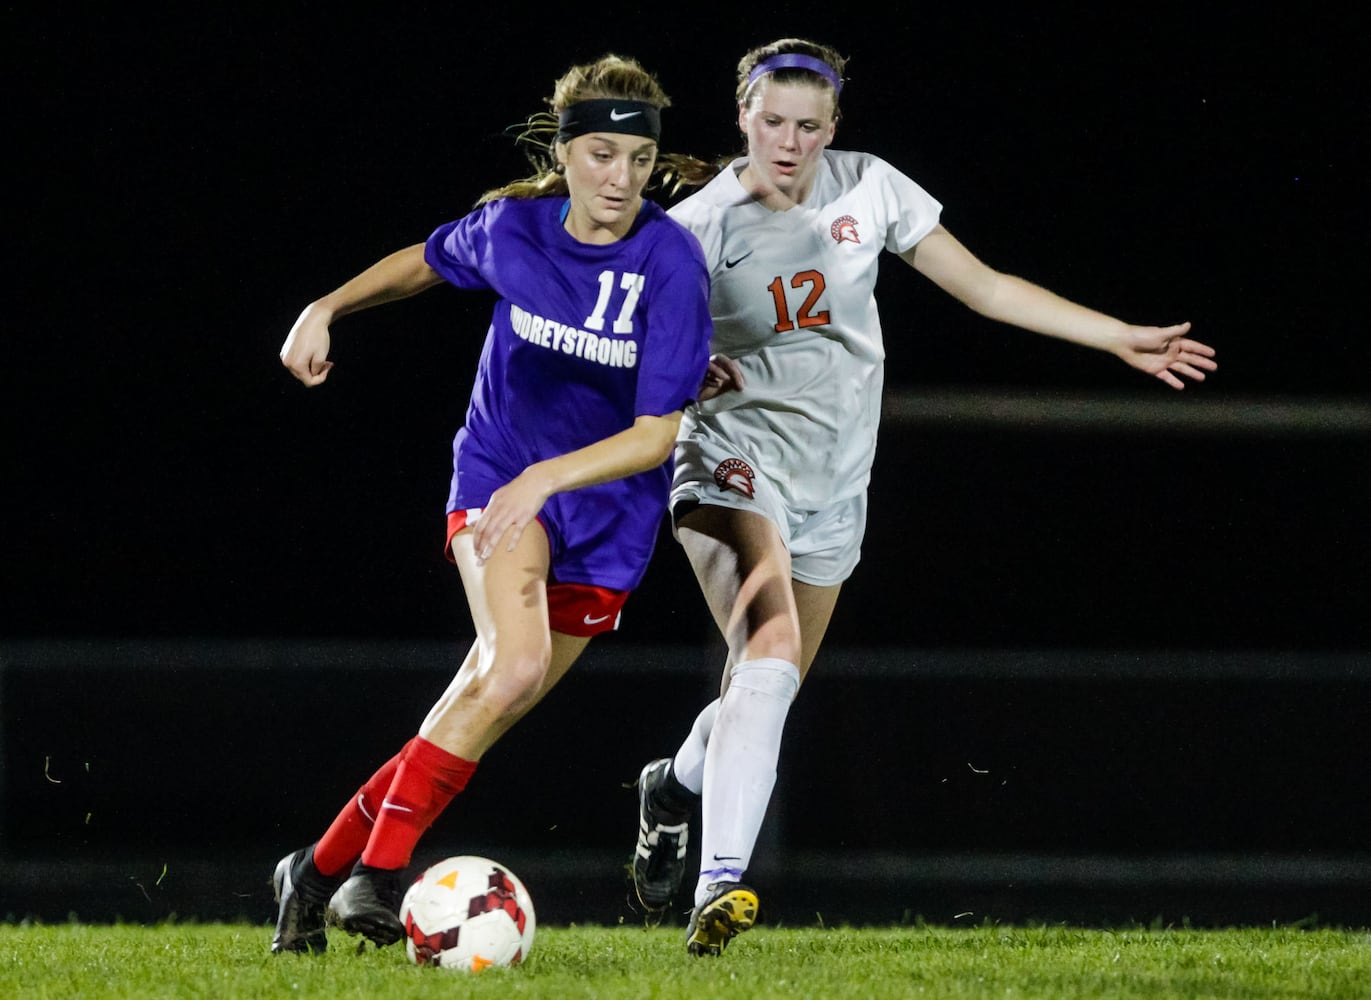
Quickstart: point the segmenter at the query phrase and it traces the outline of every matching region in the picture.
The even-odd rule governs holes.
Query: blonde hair
[[[535,174],[487,191],[476,201],[477,206],[503,197],[528,198],[568,194],[567,184],[554,152],[558,130],[558,113],[581,101],[597,99],[636,100],[663,109],[671,105],[670,99],[654,76],[633,59],[608,53],[593,62],[573,66],[555,82],[552,96],[546,99],[550,111],[535,114],[509,131],[516,131],[516,141],[525,147],[526,156],[535,169]],[[694,158],[664,154],[659,156],[653,176],[678,177],[683,171],[695,175]]]

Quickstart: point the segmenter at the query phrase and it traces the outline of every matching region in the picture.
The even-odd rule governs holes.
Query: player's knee
[[[533,704],[541,690],[550,666],[550,649],[520,648],[497,653],[488,665],[474,673],[461,688],[460,697],[469,703],[479,705],[483,716],[497,718],[520,714]]]
[[[798,624],[784,616],[775,616],[754,629],[747,638],[745,649],[733,657],[738,663],[749,660],[772,659],[795,663],[800,662],[802,643]]]
[[[536,652],[529,652],[497,661],[497,668],[492,671],[490,691],[488,697],[492,705],[503,707],[503,714],[516,714],[525,710],[537,699],[547,675],[550,664],[550,651],[545,650]]]

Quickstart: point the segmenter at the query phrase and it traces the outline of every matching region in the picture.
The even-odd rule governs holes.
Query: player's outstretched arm
[[[990,269],[940,225],[902,256],[913,267],[980,315],[1034,332],[1112,353],[1129,365],[1154,376],[1176,389],[1184,388],[1180,375],[1202,382],[1206,373],[1217,369],[1214,349],[1188,337],[1189,322],[1167,327],[1135,326],[1071,301],[1026,280]]]
[[[329,361],[330,337],[329,327],[335,319],[380,304],[412,296],[440,282],[441,278],[424,260],[424,244],[420,243],[390,254],[327,295],[310,304],[298,317],[279,352],[282,364],[307,386],[318,385],[326,379],[333,362]]]
[[[1179,376],[1183,375],[1196,381],[1204,381],[1207,372],[1216,370],[1215,351],[1212,347],[1186,337],[1191,325],[1187,322],[1167,327],[1150,327],[1128,326],[1121,343],[1114,349],[1114,353],[1131,366],[1155,376],[1177,389],[1183,389],[1184,383]]]

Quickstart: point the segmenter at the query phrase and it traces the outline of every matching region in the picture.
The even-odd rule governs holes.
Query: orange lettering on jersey
[[[779,275],[767,286],[773,297],[776,309],[777,319],[774,329],[777,333],[789,332],[798,326],[802,328],[829,324],[830,316],[828,310],[814,311],[819,299],[827,286],[822,272],[807,269],[794,275],[789,283],[792,288],[799,289],[809,285],[809,290],[796,316],[796,320],[791,320],[783,280]]]

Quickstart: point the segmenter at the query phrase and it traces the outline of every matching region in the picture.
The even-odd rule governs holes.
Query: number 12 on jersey
[[[829,312],[825,310],[814,312],[815,307],[826,286],[822,273],[815,270],[807,270],[795,274],[788,283],[791,288],[802,289],[808,286],[809,290],[793,320],[790,315],[783,278],[778,275],[767,287],[772,294],[775,305],[777,321],[773,329],[779,333],[812,326],[824,325],[829,322]]]

